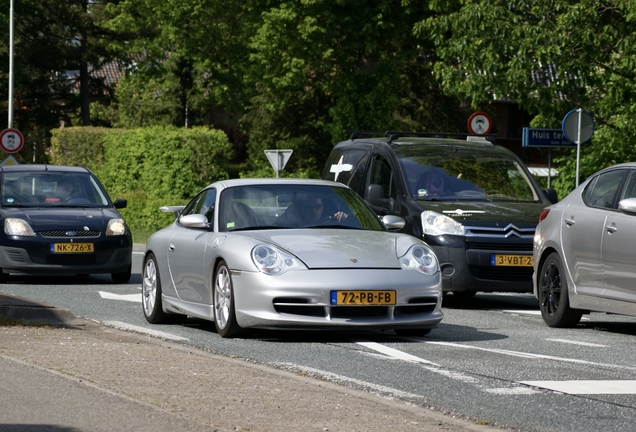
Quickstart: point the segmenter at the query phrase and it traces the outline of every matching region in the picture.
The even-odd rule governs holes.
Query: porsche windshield
[[[105,195],[92,176],[87,173],[63,172],[50,171],[48,172],[12,172],[3,174],[0,186],[2,197],[2,206],[7,207],[101,207],[109,205]]]
[[[429,148],[423,149],[419,152],[405,150],[400,156],[400,162],[408,188],[408,193],[412,198],[420,200],[442,200],[447,201],[464,200],[511,201],[536,202],[540,199],[529,177],[516,160],[502,156],[476,152]]]
[[[220,231],[229,231],[253,229],[288,228],[334,228],[384,230],[376,216],[356,194],[346,188],[317,185],[251,185],[228,188],[220,195],[219,218]]]

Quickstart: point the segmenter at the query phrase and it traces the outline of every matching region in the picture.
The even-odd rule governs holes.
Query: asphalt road
[[[539,314],[536,300],[530,295],[479,294],[474,298],[461,301],[449,295],[444,302],[445,317],[440,326],[424,338],[399,338],[391,332],[287,332],[259,331],[244,339],[224,340],[215,333],[213,323],[190,318],[185,325],[159,326],[147,324],[141,311],[140,286],[141,253],[134,254],[133,280],[125,285],[113,285],[107,276],[83,278],[29,278],[2,286],[1,291],[39,300],[72,310],[76,315],[108,325],[139,333],[160,332],[162,337],[204,349],[219,355],[239,358],[280,369],[317,377],[352,388],[369,390],[474,421],[525,431],[632,431],[636,419],[636,318],[594,313],[585,317],[576,329],[551,329],[544,324]]]

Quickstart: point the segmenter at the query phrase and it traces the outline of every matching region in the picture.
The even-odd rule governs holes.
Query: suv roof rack
[[[483,135],[468,133],[435,132],[421,132],[399,131],[387,131],[383,132],[379,131],[357,130],[345,130],[342,132],[349,133],[349,139],[353,141],[362,135],[371,136],[387,136],[387,143],[391,144],[394,141],[403,136],[425,137],[446,138],[464,138],[468,141],[480,141],[484,140],[496,145],[496,135],[492,134]]]

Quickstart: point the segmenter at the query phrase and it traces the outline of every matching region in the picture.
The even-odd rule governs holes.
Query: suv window
[[[411,156],[408,152],[398,156],[407,184],[409,195],[416,199],[475,200],[539,201],[539,197],[534,189],[530,180],[517,161],[501,157],[450,151],[421,152],[415,156]]]
[[[390,167],[387,161],[383,158],[378,156],[373,161],[370,174],[369,184],[376,184],[381,186],[383,190],[385,198],[390,198],[397,199],[397,187]]]

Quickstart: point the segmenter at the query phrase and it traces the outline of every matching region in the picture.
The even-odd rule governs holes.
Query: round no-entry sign
[[[474,112],[469,118],[467,123],[467,127],[470,133],[482,135],[490,132],[493,123],[492,120],[488,114],[484,112]]]
[[[15,153],[21,150],[24,144],[24,138],[21,132],[16,129],[11,128],[7,128],[0,133],[0,146],[2,150],[8,153]]]

